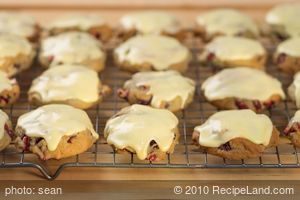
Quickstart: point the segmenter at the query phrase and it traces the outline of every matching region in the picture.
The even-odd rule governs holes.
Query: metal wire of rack
[[[124,81],[130,78],[131,74],[119,70],[112,61],[111,52],[116,43],[112,43],[108,48],[108,57],[107,66],[105,70],[101,75],[102,82],[111,86],[113,90],[113,94],[95,107],[87,110],[96,130],[100,135],[100,139],[87,151],[79,155],[69,158],[58,160],[41,161],[32,153],[16,151],[13,144],[0,153],[0,168],[35,168],[47,179],[51,180],[57,178],[64,169],[71,167],[103,167],[126,168],[300,168],[299,156],[300,150],[289,144],[280,145],[274,148],[268,149],[261,157],[257,158],[237,161],[227,160],[201,152],[191,143],[191,135],[195,126],[204,122],[209,116],[218,111],[217,109],[204,100],[199,87],[204,80],[216,72],[214,68],[202,66],[197,60],[197,55],[201,49],[202,43],[195,38],[191,38],[184,43],[190,48],[193,55],[188,71],[185,75],[195,80],[197,85],[194,101],[187,109],[177,113],[180,122],[179,126],[181,134],[181,138],[173,154],[168,155],[166,160],[157,162],[141,161],[137,159],[136,155],[127,153],[117,154],[113,150],[106,142],[103,136],[103,130],[108,119],[119,110],[129,104],[117,96],[117,88],[121,87]],[[19,102],[8,108],[2,109],[9,114],[14,126],[20,115],[34,109],[27,101],[27,92],[33,78],[37,77],[43,70],[37,64],[16,78],[20,84],[22,90]],[[264,113],[271,117],[273,122],[280,131],[285,127],[289,119],[297,109],[294,103],[287,99],[274,108]],[[278,78],[283,84],[285,91],[292,80],[291,77],[278,71],[276,67],[272,65],[272,62],[268,62],[267,69],[268,73]]]

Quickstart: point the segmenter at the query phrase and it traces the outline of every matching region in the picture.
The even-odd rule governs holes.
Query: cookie
[[[300,35],[300,27],[299,23],[300,13],[300,3],[290,3],[286,4],[281,4],[276,6],[268,12],[265,19],[267,23],[270,27],[273,33],[282,39],[290,37],[299,37]]]
[[[285,136],[288,138],[289,138],[293,145],[294,145],[299,148],[300,148],[300,111],[298,110],[290,120],[286,128],[284,129],[283,134]]]
[[[13,138],[13,133],[11,121],[10,122],[9,118],[6,113],[1,110],[0,111],[0,151],[1,151],[7,147],[10,143],[11,141],[12,136]]]
[[[1,13],[0,11],[0,33],[3,33],[16,35],[27,39],[31,42],[33,43],[37,43],[38,42],[41,29],[37,23],[34,18],[29,15],[23,13],[15,12],[2,11]]]
[[[124,16],[120,19],[120,23],[121,27],[119,31],[119,38],[127,39],[135,35],[140,34],[142,35],[149,34],[165,35],[175,37],[180,40],[183,40],[185,37],[185,32],[182,27],[179,21],[176,17],[169,13],[161,11],[155,10],[150,10],[146,11],[139,11],[130,13]]]
[[[195,127],[192,138],[194,143],[200,147],[203,150],[210,154],[233,160],[253,158],[261,156],[266,148],[277,146],[279,142],[279,132],[273,125],[269,117],[263,114],[257,114],[250,110],[234,110],[230,111],[224,111],[218,112],[209,117],[205,123],[199,126]]]
[[[243,13],[236,10],[230,9],[216,9],[200,15],[196,18],[196,33],[203,37],[204,40],[208,41],[219,35],[232,36],[240,36],[252,38],[257,38],[259,35],[259,30],[257,25],[253,19]]]
[[[78,64],[85,65],[90,68],[98,72],[102,71],[105,65],[106,55],[102,48],[102,44],[96,39],[92,36],[86,33],[80,32],[67,32],[61,34],[44,39],[41,44],[41,50],[39,56],[39,60],[42,66],[49,67],[61,64]]]
[[[269,109],[278,104],[281,100],[285,99],[285,95],[280,82],[276,79],[267,74],[261,70],[243,67],[236,68],[231,68],[225,69],[214,75],[205,80],[201,87],[204,93],[205,98],[213,105],[220,109],[250,109],[254,111],[259,112],[265,109]]]
[[[17,148],[23,151],[29,151],[38,155],[42,160],[55,159],[60,159],[76,155],[88,150],[99,137],[93,128],[93,126],[86,112],[68,105],[52,104],[43,106],[22,115],[18,119],[15,134],[16,135],[15,142]]]
[[[277,47],[273,57],[273,62],[283,71],[287,73],[291,73],[292,74],[297,72],[300,71],[300,38],[294,38],[288,39],[279,44]]]
[[[16,80],[17,79],[9,79],[6,73],[1,71],[0,72],[0,107],[4,107],[5,106],[10,105],[16,102],[20,95],[20,88]]]
[[[150,105],[155,108],[164,108],[174,112],[184,109],[190,104],[193,100],[195,89],[195,82],[191,79],[184,77],[177,71],[169,70],[170,71],[150,72],[141,72],[134,74],[130,80],[126,81],[122,89],[118,89],[118,95],[132,104],[139,103],[139,104]]]
[[[131,106],[123,108],[122,110],[113,116],[107,121],[104,132],[104,136],[107,140],[108,144],[112,145],[116,152],[123,152],[125,151],[135,153],[140,160],[158,161],[164,159],[168,154],[173,153],[175,146],[178,142],[179,138],[178,120],[176,116],[168,110],[152,108],[148,106],[135,104]]]
[[[110,93],[110,89],[107,85],[102,85],[97,73],[93,70],[89,69],[85,66],[77,65],[60,65],[50,68],[44,72],[38,77],[34,79],[28,93],[28,98],[30,103],[34,105],[41,105],[55,103],[67,104],[81,109],[87,109],[97,104],[102,101],[103,97]]]
[[[294,79],[290,86],[288,88],[288,94],[292,101],[294,101],[296,104],[297,108],[300,108],[300,72],[299,72],[294,75]]]
[[[215,66],[223,68],[228,67],[237,67],[241,66],[255,68],[260,69],[264,69],[265,64],[267,59],[267,53],[261,43],[255,40],[239,37],[225,36],[221,36],[216,38],[205,46],[204,50],[200,54],[199,58],[201,62]]]
[[[87,32],[104,42],[109,40],[112,36],[112,30],[110,26],[104,21],[102,17],[94,14],[87,14],[71,13],[73,14],[68,14],[60,17],[51,23],[46,27],[48,33],[46,34],[51,35],[56,35],[64,32],[73,31]]]
[[[143,35],[131,38],[116,48],[114,52],[114,58],[115,62],[120,68],[131,72],[144,71],[163,71],[171,69],[176,70],[182,72],[186,71],[191,55],[187,47],[182,45],[175,39],[170,37],[155,35]]]
[[[35,54],[35,52],[31,44],[25,39],[19,36],[12,35],[8,34],[0,34],[0,70],[5,72],[10,76],[16,75],[16,74],[29,68],[31,65],[33,61]]]

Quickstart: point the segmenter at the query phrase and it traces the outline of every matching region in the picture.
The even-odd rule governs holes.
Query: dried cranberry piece
[[[24,150],[27,151],[29,150],[30,142],[30,138],[27,136],[23,136],[22,140],[24,144]]]
[[[152,162],[155,161],[157,158],[156,154],[151,154],[148,159],[150,159],[148,160]]]
[[[275,102],[271,100],[272,101],[264,102],[263,101],[263,105],[268,109],[270,109],[274,107],[275,103]]]
[[[9,135],[12,139],[14,135],[12,128],[11,130],[7,124],[5,124],[4,128],[8,135]]]
[[[54,56],[53,55],[49,55],[51,56],[47,56],[49,57],[47,58],[49,62],[52,62],[54,60]]]
[[[207,59],[206,57],[207,61],[211,62],[215,57],[215,54],[211,52],[207,55]]]
[[[248,107],[244,102],[237,100],[236,99],[235,104],[238,108],[239,109],[248,109]]]
[[[6,97],[2,96],[0,96],[0,101],[3,101],[7,104],[9,102],[10,96]]]
[[[224,151],[228,151],[232,150],[231,146],[229,142],[228,142],[224,144],[219,147],[219,149]]]
[[[95,32],[94,35],[95,38],[100,39],[100,37],[101,37],[99,32]]]
[[[277,58],[276,62],[278,63],[276,64],[281,64],[282,63],[286,60],[286,56],[288,56],[284,53],[280,53]]]
[[[259,100],[256,100],[252,101],[252,102],[256,110],[261,110],[262,108],[261,102]]]

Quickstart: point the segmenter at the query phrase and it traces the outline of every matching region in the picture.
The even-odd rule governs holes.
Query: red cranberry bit
[[[47,56],[49,57],[47,58],[49,62],[52,62],[54,60],[54,56],[53,55],[49,55],[51,56]]]
[[[263,105],[268,109],[270,109],[274,107],[275,103],[275,102],[271,100],[272,101],[264,102]]]
[[[228,151],[232,150],[231,146],[229,142],[228,142],[224,144],[219,147],[219,149],[224,151]]]
[[[3,101],[7,104],[9,101],[10,97],[8,96],[9,97],[0,96],[0,101]]]
[[[248,109],[248,107],[244,102],[237,100],[236,99],[235,104],[238,108],[239,109]]]
[[[30,140],[28,136],[23,136],[22,140],[24,144],[24,150],[27,151],[29,150]]]
[[[4,127],[4,128],[7,134],[12,138],[13,138],[14,134],[13,130],[9,128],[9,127],[6,123]]]
[[[151,154],[148,159],[150,159],[148,160],[152,162],[155,161],[157,158],[156,154]]]
[[[253,106],[254,106],[256,110],[261,110],[262,108],[261,102],[258,100],[254,100],[253,102],[252,100]]]
[[[95,38],[100,39],[101,37],[99,32],[95,32],[94,35]]]
[[[284,53],[280,53],[277,58],[277,62],[276,60],[277,64],[282,64],[286,59],[286,54]]]
[[[215,54],[211,52],[207,55],[207,59],[206,57],[207,61],[211,62],[215,57]]]

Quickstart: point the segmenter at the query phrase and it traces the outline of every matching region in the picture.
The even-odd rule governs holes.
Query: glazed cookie
[[[200,54],[199,58],[201,62],[208,64],[212,64],[219,67],[237,67],[241,66],[255,68],[259,69],[263,69],[267,59],[267,53],[263,46],[257,41],[251,39],[239,37],[225,36],[221,36],[216,38],[211,42],[205,46],[204,51]]]
[[[266,21],[269,25],[273,32],[281,38],[294,37],[299,37],[300,35],[300,27],[299,23],[300,13],[300,3],[291,3],[289,4],[283,4],[275,6],[274,8],[267,13],[266,17]]]
[[[42,160],[55,159],[59,159],[76,155],[88,150],[98,138],[98,134],[94,131],[93,126],[86,112],[68,105],[52,104],[43,106],[20,116],[17,122],[15,133],[16,137],[15,142],[17,148],[24,151],[29,151],[38,155]]]
[[[41,50],[39,55],[39,59],[42,66],[46,67],[53,66],[60,64],[80,64],[85,65],[94,70],[98,72],[103,70],[105,63],[106,55],[102,48],[102,44],[92,36],[86,33],[80,32],[67,32],[61,34],[44,39],[41,44]]]
[[[253,38],[257,38],[259,35],[259,30],[257,24],[248,16],[236,10],[230,9],[218,9],[203,14],[198,16],[196,20],[196,33],[199,34],[207,41],[219,35],[234,36],[241,36]]]
[[[143,71],[162,71],[172,69],[182,72],[186,71],[191,55],[188,49],[184,46],[179,43],[176,39],[164,36],[154,35],[145,35],[141,36],[136,36],[128,40],[115,49],[114,54],[114,58],[117,65],[122,69],[127,70],[132,72]]]
[[[104,130],[104,134],[108,144],[112,145],[117,152],[129,151],[127,152],[135,153],[140,160],[146,160],[155,161],[164,160],[168,153],[173,153],[175,146],[178,142],[179,138],[178,121],[176,116],[168,110],[152,108],[151,107],[137,104],[124,108],[110,119],[108,120]]]
[[[11,121],[10,122],[9,118],[6,113],[1,110],[0,111],[0,151],[1,151],[9,145],[11,141],[12,136],[13,138],[13,133]]]
[[[123,88],[118,90],[118,94],[120,97],[125,99],[132,104],[139,103],[139,104],[150,105],[156,108],[164,108],[174,112],[178,111],[187,107],[193,100],[195,89],[195,82],[188,78],[182,76],[179,72],[170,70],[171,71],[151,72],[140,72],[133,75],[131,79],[125,82]]]
[[[16,35],[27,39],[31,42],[38,42],[40,33],[40,28],[34,18],[26,14],[17,12],[6,12],[2,11],[1,13],[0,11],[0,33],[3,33]]]
[[[97,73],[93,70],[81,65],[58,65],[47,70],[33,81],[28,93],[29,102],[34,105],[40,105],[54,103],[59,103],[71,105],[77,108],[86,109],[91,107],[97,104],[102,101],[103,97],[110,93],[110,89],[107,85],[102,85]]]
[[[289,122],[287,126],[283,132],[285,136],[287,136],[296,147],[300,148],[300,110],[298,110],[293,117]]]
[[[299,72],[295,74],[294,79],[292,83],[288,88],[288,94],[292,100],[296,103],[297,108],[300,108],[300,72]]]
[[[285,72],[290,73],[295,73],[299,71],[300,71],[300,38],[290,38],[292,39],[288,39],[280,44],[278,46],[275,53],[273,58],[274,62],[279,68]]]
[[[267,74],[261,70],[243,67],[239,67],[237,68],[233,68],[225,69],[204,81],[202,85],[202,89],[204,93],[205,98],[212,104],[220,109],[250,109],[259,112],[265,109],[269,109],[270,108],[282,100],[286,98],[280,82],[276,79]]]
[[[30,67],[33,61],[35,54],[35,52],[31,44],[25,39],[21,37],[13,35],[5,34],[0,34],[0,70],[5,72],[9,75],[7,76],[12,76]]]
[[[17,79],[10,79],[8,78],[6,73],[1,71],[0,72],[0,107],[3,107],[12,104],[18,100],[20,93],[20,88],[16,80]]]
[[[57,19],[48,26],[46,27],[49,35],[56,35],[63,32],[74,31],[76,31],[87,32],[91,34],[102,41],[107,41],[111,38],[112,34],[112,32],[111,27],[101,18],[103,17],[93,14],[85,14],[71,13],[73,14],[68,14],[61,17]]]
[[[178,19],[171,14],[166,12],[154,10],[150,11],[143,11],[133,12],[126,15],[122,17],[120,21],[121,25],[120,36],[125,39],[126,39],[137,34],[160,34],[164,35],[173,36],[181,40],[184,39],[185,34]]]
[[[210,154],[216,155],[228,159],[244,159],[258,157],[262,155],[266,148],[277,146],[279,142],[279,132],[273,125],[269,117],[263,114],[257,114],[250,110],[234,110],[230,111],[224,111],[218,112],[209,117],[205,123],[199,126],[195,127],[192,138],[195,144],[199,146],[203,150]]]

